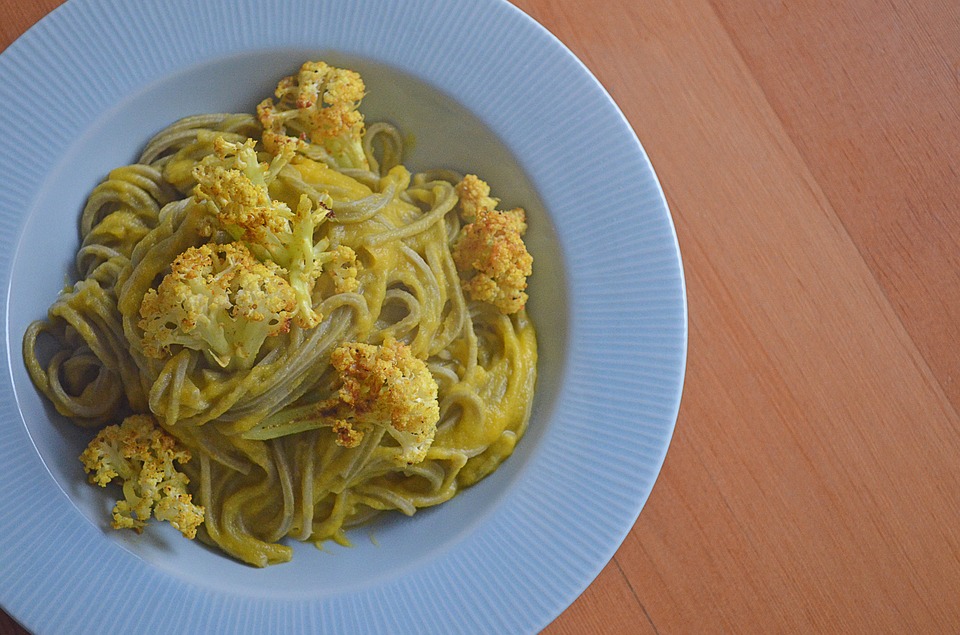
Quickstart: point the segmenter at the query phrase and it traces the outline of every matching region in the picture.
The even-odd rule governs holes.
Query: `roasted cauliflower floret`
[[[288,231],[292,215],[290,208],[283,202],[272,200],[269,193],[268,166],[260,163],[254,147],[255,143],[251,138],[242,144],[228,142],[222,137],[217,137],[214,141],[215,152],[193,168],[193,175],[197,182],[194,194],[195,200],[210,203],[216,217],[223,227],[236,238],[255,243],[268,242],[273,234]]]
[[[532,272],[532,259],[522,239],[526,230],[525,213],[521,208],[504,211],[478,206],[474,221],[464,226],[456,240],[452,253],[464,289],[472,299],[492,304],[503,314],[515,313],[524,307],[528,297],[526,292],[527,278]]]
[[[220,225],[234,240],[243,241],[260,260],[271,261],[284,269],[288,280],[296,295],[295,319],[300,326],[312,329],[323,317],[313,307],[313,292],[316,280],[322,272],[324,263],[335,256],[327,252],[330,243],[325,239],[314,241],[315,231],[330,212],[322,203],[315,206],[308,196],[302,195],[294,211],[286,203],[271,199],[269,186],[276,174],[289,160],[288,156],[276,158],[269,165],[259,162],[252,139],[245,144],[234,144],[218,138],[215,143],[216,152],[197,166],[194,173],[197,183],[194,195],[198,201],[208,204]]]
[[[410,347],[390,337],[380,346],[361,343],[347,343],[336,348],[331,355],[331,363],[342,383],[336,398],[338,402],[332,412],[335,419],[333,428],[341,445],[352,448],[362,440],[364,427],[382,426],[401,446],[400,462],[414,464],[423,461],[434,437],[439,416],[438,387],[424,361],[414,356]]]
[[[204,518],[204,507],[193,504],[191,495],[187,490],[189,478],[175,467],[191,460],[189,451],[181,447],[176,440],[158,426],[152,416],[140,414],[127,417],[120,425],[110,425],[100,430],[81,455],[80,459],[91,482],[102,487],[117,479],[121,481],[124,498],[114,505],[112,526],[116,529],[129,528],[141,533],[152,513],[159,520],[169,522],[187,538],[193,539]]]
[[[265,339],[288,331],[296,304],[296,294],[275,263],[258,261],[242,243],[230,243],[225,245],[208,244],[190,248],[178,256],[157,288],[148,291],[141,302],[139,327],[143,329],[142,346],[145,355],[161,359],[169,355],[171,346],[181,346],[203,352],[211,361],[224,368],[246,368],[252,366]]]
[[[468,174],[454,187],[459,200],[458,203],[460,216],[466,221],[471,222],[475,219],[478,211],[482,209],[487,211],[494,210],[498,204],[497,200],[490,197],[490,186],[475,175]]]
[[[335,68],[321,61],[311,61],[303,64],[297,75],[284,78],[278,83],[275,95],[278,101],[266,99],[257,106],[258,117],[265,131],[264,137],[268,151],[283,144],[283,138],[297,138],[302,135],[314,144],[323,147],[331,161],[338,167],[368,169],[369,165],[362,144],[364,129],[364,118],[358,109],[366,88],[360,75],[352,70]]]
[[[330,250],[331,257],[324,270],[330,277],[333,283],[334,291],[338,293],[352,292],[358,290],[359,282],[357,278],[360,266],[354,250],[344,244]]]

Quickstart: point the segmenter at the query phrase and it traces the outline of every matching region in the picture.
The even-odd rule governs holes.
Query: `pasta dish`
[[[262,567],[291,559],[291,541],[349,543],[346,530],[390,509],[406,514],[441,503],[493,472],[512,452],[528,423],[536,378],[536,335],[525,309],[532,259],[522,239],[527,227],[523,208],[504,209],[480,176],[439,169],[413,174],[403,165],[403,137],[392,124],[366,123],[359,109],[366,88],[357,72],[308,61],[252,113],[195,115],[173,123],[149,141],[137,163],[115,169],[92,192],[81,214],[75,279],[23,336],[24,357],[31,379],[61,415],[90,430],[90,442],[79,459],[93,484],[122,488],[112,512],[112,527],[142,531],[151,519],[169,522],[188,538],[198,538],[243,562]]]

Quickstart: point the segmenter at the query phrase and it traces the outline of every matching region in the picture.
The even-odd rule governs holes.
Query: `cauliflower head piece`
[[[330,210],[321,201],[316,204],[306,195],[300,196],[296,209],[292,209],[284,202],[270,198],[269,186],[295,153],[290,146],[268,164],[260,162],[252,139],[243,144],[229,142],[218,136],[214,144],[215,153],[207,157],[195,168],[194,175],[198,183],[193,194],[197,201],[208,206],[219,224],[234,240],[243,242],[258,259],[275,263],[284,269],[285,275],[296,295],[295,317],[297,324],[304,328],[314,328],[323,318],[313,307],[313,292],[318,277],[322,274],[324,264],[336,256],[329,251],[330,243],[325,237],[315,241],[316,230],[328,217]]]
[[[146,356],[162,359],[170,355],[170,347],[176,345],[200,351],[212,362],[223,368],[247,368],[252,366],[266,338],[287,332],[296,307],[296,294],[283,275],[282,269],[272,261],[259,262],[242,243],[208,244],[190,248],[175,258],[170,270],[156,289],[150,289],[141,301],[139,326],[143,331],[141,343]]]
[[[473,214],[473,220],[462,227],[453,247],[452,254],[461,278],[462,286],[471,299],[492,304],[503,314],[511,314],[523,309],[528,298],[526,291],[527,279],[532,273],[532,259],[522,238],[527,229],[525,211],[519,208],[504,211],[496,209],[496,200],[489,198],[489,187],[479,179],[466,177],[456,188],[460,199],[461,215]]]
[[[268,187],[289,157],[276,158],[269,166],[260,162],[255,149],[255,141],[251,138],[242,143],[229,142],[219,135],[213,142],[214,151],[194,167],[193,174],[197,184],[194,190],[194,198],[199,202],[209,204],[222,227],[235,238],[257,244],[269,242],[272,234],[280,234],[288,230],[293,214],[285,203],[272,200]]]
[[[104,487],[117,479],[121,482],[124,498],[116,502],[112,514],[112,526],[117,529],[129,528],[141,533],[152,514],[159,520],[169,522],[187,538],[194,539],[198,528],[204,519],[204,508],[193,503],[191,494],[187,491],[188,477],[176,468],[192,459],[190,453],[160,427],[151,415],[138,414],[127,417],[118,425],[110,425],[100,430],[81,455],[80,459],[91,483]]]
[[[362,439],[364,426],[382,426],[399,443],[401,450],[398,461],[412,465],[423,461],[433,441],[439,419],[438,386],[424,361],[414,356],[410,347],[395,339],[389,338],[380,345],[357,343],[345,343],[336,348],[331,355],[331,363],[342,383],[337,396],[338,401],[333,428],[341,445],[354,448]]]
[[[455,192],[458,197],[458,208],[461,218],[466,221],[471,222],[475,219],[479,210],[493,210],[498,206],[498,201],[490,196],[490,186],[474,174],[467,174],[455,185]]]
[[[277,102],[267,98],[257,106],[258,117],[264,129],[264,140],[268,151],[290,144],[290,139],[302,138],[322,147],[330,159],[339,168],[370,169],[362,143],[365,126],[363,116],[358,109],[365,92],[365,86],[360,75],[354,71],[331,66],[322,61],[309,61],[303,64],[296,75],[283,78],[278,84],[275,93]]]
[[[351,247],[340,245],[329,251],[330,258],[324,269],[324,273],[330,278],[335,293],[355,292],[359,287],[358,275],[360,267],[356,252]]]

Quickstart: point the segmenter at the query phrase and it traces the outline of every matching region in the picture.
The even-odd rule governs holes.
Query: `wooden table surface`
[[[960,626],[960,195],[960,6],[955,0],[820,1],[729,0],[515,0],[568,45],[606,86],[635,129],[657,170],[673,214],[683,255],[689,302],[689,359],[679,420],[663,471],[641,516],[612,561],[580,598],[547,629],[548,633],[822,632],[826,633],[957,632]],[[0,47],[5,47],[57,4],[56,0],[0,0]],[[0,631],[20,632],[10,619],[0,615]]]

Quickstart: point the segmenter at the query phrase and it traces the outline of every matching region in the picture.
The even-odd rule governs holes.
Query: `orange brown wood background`
[[[514,0],[571,48],[606,86],[638,133],[661,179],[677,227],[688,287],[690,326],[688,370],[679,420],[663,471],[644,510],[616,556],[581,597],[548,628],[546,633],[835,632],[958,632],[960,625],[960,177],[960,6],[955,0],[870,1],[684,0]],[[57,0],[0,0],[0,49],[57,5]],[[0,612],[0,632],[22,632]]]

